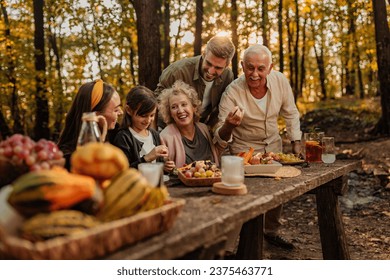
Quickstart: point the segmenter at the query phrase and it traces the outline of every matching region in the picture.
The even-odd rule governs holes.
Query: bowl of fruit
[[[0,142],[0,188],[11,183],[21,175],[31,171],[35,171],[45,169],[49,169],[55,165],[63,166],[65,162],[63,154],[54,142],[45,139],[41,139],[36,142],[29,137],[19,134],[15,134]]]
[[[217,182],[221,182],[221,170],[217,167],[215,163],[214,163],[209,160],[202,160],[198,161],[195,161],[183,167],[177,169],[178,173],[178,177],[183,184],[187,186],[210,186]]]
[[[273,174],[277,172],[282,166],[282,164],[278,162],[275,154],[271,152],[267,153],[258,153],[254,154],[254,149],[250,148],[249,152],[238,156],[244,156],[244,168],[245,174]]]

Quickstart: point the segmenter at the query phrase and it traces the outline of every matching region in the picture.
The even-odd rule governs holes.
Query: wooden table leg
[[[236,255],[236,259],[241,260],[258,260],[263,258],[263,247],[264,215],[261,215],[252,219],[243,224],[240,234],[240,237],[237,254]]]
[[[321,186],[316,189],[317,212],[323,255],[323,259],[333,260],[346,259],[350,259],[350,256],[344,230],[341,213],[338,202],[338,198],[337,193],[343,183],[343,177],[340,177],[331,181],[325,185]]]

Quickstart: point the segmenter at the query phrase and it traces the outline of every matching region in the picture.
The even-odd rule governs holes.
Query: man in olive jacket
[[[231,69],[228,67],[235,53],[235,49],[234,45],[229,38],[222,36],[214,36],[208,42],[202,55],[183,59],[175,62],[168,66],[162,73],[159,79],[159,82],[155,91],[157,97],[163,90],[171,87],[176,80],[181,80],[195,88],[202,103],[202,112],[200,121],[208,125],[211,130],[218,120],[218,107],[221,96],[227,86],[232,82],[234,77]],[[162,128],[166,126],[159,118],[158,126]]]

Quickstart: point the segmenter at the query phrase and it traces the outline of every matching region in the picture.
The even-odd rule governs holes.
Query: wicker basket
[[[7,232],[4,224],[0,226],[0,258],[29,259],[59,260],[78,259],[92,259],[102,257],[119,249],[120,248],[134,243],[167,230],[172,227],[177,216],[185,203],[183,199],[173,199],[160,208],[137,214],[133,216],[106,223],[84,231],[77,235],[66,237],[59,237],[44,241],[34,243],[19,237],[15,234]],[[20,224],[23,220],[11,218],[11,220],[16,221]],[[15,229],[18,225],[12,225]]]
[[[10,184],[20,176],[30,171],[27,165],[23,163],[17,164],[13,162],[7,158],[0,156],[0,188],[9,184]],[[59,166],[63,167],[65,164],[65,160],[66,159],[63,158],[56,160],[50,160],[46,161],[48,162],[50,166]]]
[[[221,182],[221,177],[215,177],[195,178],[188,178],[184,175],[182,171],[178,171],[178,177],[183,184],[187,186],[196,187],[205,187],[212,186],[214,183]]]
[[[17,178],[21,175],[27,172],[28,172],[28,170],[27,166],[23,165],[18,165],[14,163],[8,159],[4,157],[0,156],[0,188],[7,185],[11,183]]]

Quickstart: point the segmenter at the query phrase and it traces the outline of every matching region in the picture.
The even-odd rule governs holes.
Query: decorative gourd
[[[100,181],[110,179],[121,171],[126,169],[129,167],[129,163],[125,154],[118,148],[108,143],[90,142],[83,146],[79,146],[75,152],[71,155],[71,169],[73,173],[81,174],[90,176]]]
[[[126,217],[145,211],[157,208],[162,206],[169,195],[165,186],[157,187],[153,187],[139,171],[133,168],[126,169],[128,170],[123,171],[113,178],[110,185],[104,190],[104,204],[97,215],[98,218],[102,221],[110,221]]]
[[[24,216],[31,216],[41,212],[49,212],[62,209],[69,209],[78,204],[86,200],[90,199],[94,200],[96,204],[100,204],[102,197],[101,190],[98,188],[94,179],[90,177],[82,175],[68,173],[66,169],[58,167],[50,170],[44,170],[26,173],[13,182],[13,189],[8,199],[9,204]]]
[[[22,226],[21,231],[23,237],[31,241],[39,241],[61,236],[67,236],[76,234],[100,224],[96,218],[90,215],[74,210],[61,210],[50,213],[44,213],[38,214],[25,221]]]
[[[138,205],[143,203],[149,194],[151,187],[147,180],[143,177],[139,171],[133,168],[129,168],[124,171],[120,172],[116,177],[112,179],[111,183],[104,191],[104,203],[97,216],[101,221],[109,221],[129,216],[135,213],[135,210]]]

